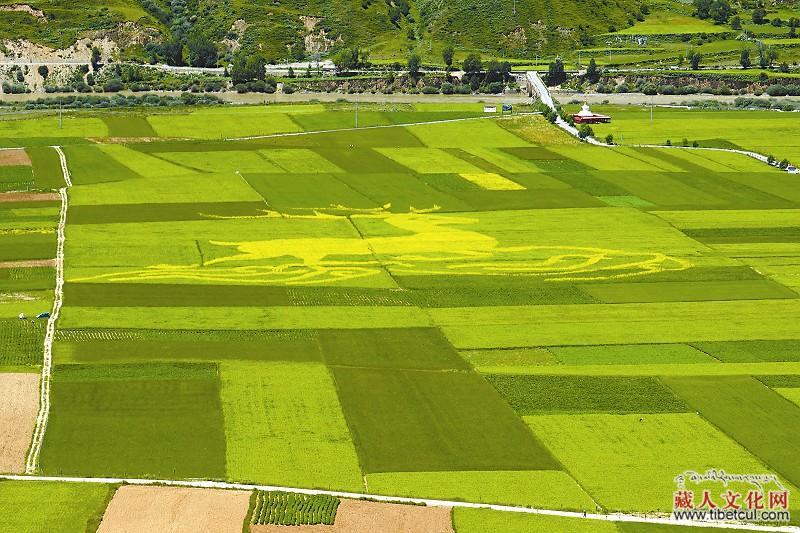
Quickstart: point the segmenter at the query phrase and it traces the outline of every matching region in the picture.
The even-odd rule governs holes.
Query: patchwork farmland
[[[800,189],[797,178],[754,159],[723,151],[593,146],[579,142],[534,113],[484,117],[479,104],[360,105],[358,129],[349,103],[245,106],[148,113],[77,112],[64,115],[28,115],[0,120],[0,185],[0,207],[0,396],[13,400],[0,405],[0,463],[6,475],[26,472],[54,480],[0,479],[0,526],[1,531],[125,531],[164,527],[168,516],[181,522],[175,530],[255,531],[366,531],[369,524],[404,524],[413,531],[576,531],[643,532],[678,531],[680,526],[600,519],[615,512],[659,518],[673,511],[676,477],[687,472],[773,473],[766,490],[788,489],[793,525],[800,519],[800,259]],[[469,507],[405,506],[292,493],[292,489],[527,507],[565,513],[538,515]],[[114,480],[200,480],[282,488],[289,492],[130,486]],[[702,480],[691,486],[699,494],[706,488],[721,506],[726,489],[746,495],[749,483]],[[47,385],[46,427],[36,420],[43,379]],[[51,360],[42,356],[48,322],[54,326]],[[40,453],[30,444],[35,422],[43,434]],[[115,479],[96,483],[58,482],[63,477]],[[63,210],[63,264],[56,253]],[[62,305],[59,316],[35,316],[53,309],[54,298]],[[668,135],[641,131],[643,141]],[[56,145],[61,147],[68,173],[64,175]],[[754,147],[782,139],[766,135]],[[68,205],[52,192],[63,188]]]

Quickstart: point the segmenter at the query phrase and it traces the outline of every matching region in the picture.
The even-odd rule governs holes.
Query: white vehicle
[[[800,174],[800,168],[799,170],[796,166],[790,165],[786,168],[786,171],[791,174]]]

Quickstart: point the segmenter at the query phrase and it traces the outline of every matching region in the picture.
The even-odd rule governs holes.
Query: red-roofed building
[[[579,112],[572,115],[573,120],[577,124],[587,124],[608,123],[611,121],[611,117],[606,115],[598,114],[591,112],[588,105],[584,104]]]

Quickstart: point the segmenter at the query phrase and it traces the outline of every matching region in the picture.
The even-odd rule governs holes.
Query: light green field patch
[[[641,208],[645,209],[656,205],[637,196],[631,195],[619,195],[615,196],[598,196],[599,199],[611,206],[616,207],[622,207]]]
[[[518,173],[539,172],[541,171],[533,162],[517,158],[507,152],[494,148],[472,147],[465,151],[471,154],[475,155],[493,164],[510,173]]]
[[[486,190],[525,190],[525,187],[515,182],[496,173],[484,172],[480,173],[461,173],[460,176]]]
[[[41,533],[66,533],[94,531],[99,524],[106,505],[113,491],[113,486],[88,483],[37,482],[17,481],[0,481],[0,502],[5,502],[0,507],[0,530],[10,532]]]
[[[678,149],[651,149],[656,152],[662,152],[666,155],[685,161],[688,163],[716,172],[722,172],[729,173],[735,170],[730,166],[704,156],[704,152],[698,150]]]
[[[148,116],[148,120],[160,137],[207,139],[233,138],[257,135],[266,135],[285,132],[297,132],[303,130],[287,114],[266,111],[262,108],[254,108],[247,107],[239,109],[202,109],[183,114],[159,114]]]
[[[559,346],[601,344],[640,344],[683,343],[704,340],[727,340],[780,339],[800,337],[800,299],[743,301],[564,305],[428,309],[429,313],[451,342],[459,349],[498,348],[528,346]]]
[[[200,154],[193,152],[169,152],[159,153],[158,157],[199,172],[223,173],[248,172],[282,172],[281,168],[263,159],[256,151],[215,151]]]
[[[260,150],[259,152],[262,156],[275,165],[290,173],[338,173],[343,172],[343,170],[313,150],[302,148],[295,149],[278,149]]]
[[[494,531],[508,533],[527,533],[534,532],[563,533],[617,533],[618,529],[613,522],[609,522],[565,517],[505,512],[486,509],[456,508],[453,511],[453,523],[457,533],[484,533],[488,531]]]
[[[554,145],[547,148],[562,155],[568,159],[572,159],[597,170],[614,171],[628,170],[645,171],[660,171],[660,168],[639,159],[631,157],[616,149],[605,149],[598,147],[579,145],[581,146],[568,146]]]
[[[60,323],[63,327],[85,328],[124,327],[142,329],[237,329],[255,330],[267,328],[272,329],[327,329],[427,327],[431,325],[425,313],[417,308],[409,307],[341,307],[318,306],[314,307],[254,307],[244,310],[239,307],[161,307],[155,312],[151,308],[129,307],[70,307],[65,310]]]
[[[227,476],[231,480],[362,492],[363,488],[357,455],[339,404],[333,381],[324,365],[311,363],[283,363],[279,362],[247,363],[224,362],[221,367],[221,393],[227,445]]]
[[[422,148],[411,147],[407,148],[376,148],[376,150],[385,156],[409,168],[418,173],[478,173],[483,172],[479,168],[442,150],[434,148]]]
[[[697,157],[702,158],[715,163],[729,167],[731,172],[765,172],[770,168],[763,162],[751,157],[745,155],[715,150],[697,150],[693,152]]]
[[[235,174],[197,174],[147,180],[131,180],[109,183],[93,184],[89,186],[76,186],[70,189],[70,203],[76,205],[131,204],[162,203],[226,202],[249,201],[261,201],[262,199],[245,181]]]
[[[543,348],[511,348],[513,349],[491,350],[467,350],[459,352],[461,356],[471,364],[476,370],[481,371],[487,368],[493,369],[499,367],[519,367],[549,365],[557,364],[559,361],[550,350]]]
[[[59,137],[104,137],[108,135],[108,129],[105,123],[99,118],[82,117],[65,114],[63,118],[62,127],[59,128],[59,118],[55,115],[33,118],[0,120],[0,138],[23,138],[38,137],[42,138],[53,137],[54,133]]]
[[[169,176],[180,176],[194,173],[194,171],[162,160],[158,158],[126,147],[118,144],[108,144],[99,146],[102,151],[135,172],[146,178],[159,178]]]
[[[415,125],[405,127],[425,145],[434,148],[455,148],[470,149],[474,147],[484,148],[489,147],[516,147],[529,146],[524,140],[500,127],[494,119],[478,119],[452,123]],[[542,125],[542,130],[550,127]]]
[[[772,390],[774,390],[782,396],[799,406],[800,406],[800,388],[776,388]]]
[[[595,503],[566,472],[560,471],[539,470],[537,471],[471,471],[370,473],[366,475],[368,491],[373,493],[409,497],[430,498],[549,508],[561,508],[577,510],[595,508]]]
[[[800,218],[800,210],[794,209],[776,209],[772,210],[707,210],[685,211],[657,211],[652,213],[681,229],[714,228],[771,228],[792,227],[797,225]]]
[[[685,170],[681,167],[664,160],[651,153],[649,149],[636,149],[625,147],[618,147],[613,149],[621,154],[640,161],[666,172],[684,172]]]
[[[525,416],[524,420],[545,443],[585,489],[600,503],[611,510],[648,512],[672,510],[675,476],[689,470],[704,472],[711,468],[723,469],[727,472],[763,472],[769,470],[734,441],[694,413],[622,415],[597,414]]]
[[[553,347],[548,350],[564,365],[602,365],[677,364],[717,363],[718,361],[704,352],[685,344],[646,344],[642,345],[628,344],[621,345],[585,346],[571,346]]]
[[[721,376],[780,375],[800,373],[800,363],[796,362],[727,363],[709,363],[700,362],[691,364],[657,363],[625,364],[596,364],[574,365],[567,364],[544,366],[529,365],[525,366],[506,366],[486,367],[479,369],[484,373],[502,374],[592,376]]]

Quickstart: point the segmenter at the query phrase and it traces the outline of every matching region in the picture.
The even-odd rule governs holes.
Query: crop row
[[[41,363],[45,326],[46,321],[40,320],[33,321],[12,319],[0,320],[0,365],[33,365]]]
[[[318,524],[333,525],[340,500],[334,496],[324,495],[310,495],[279,492],[268,492],[258,491],[256,495],[255,506],[252,517],[252,524],[299,525],[309,525]]]

